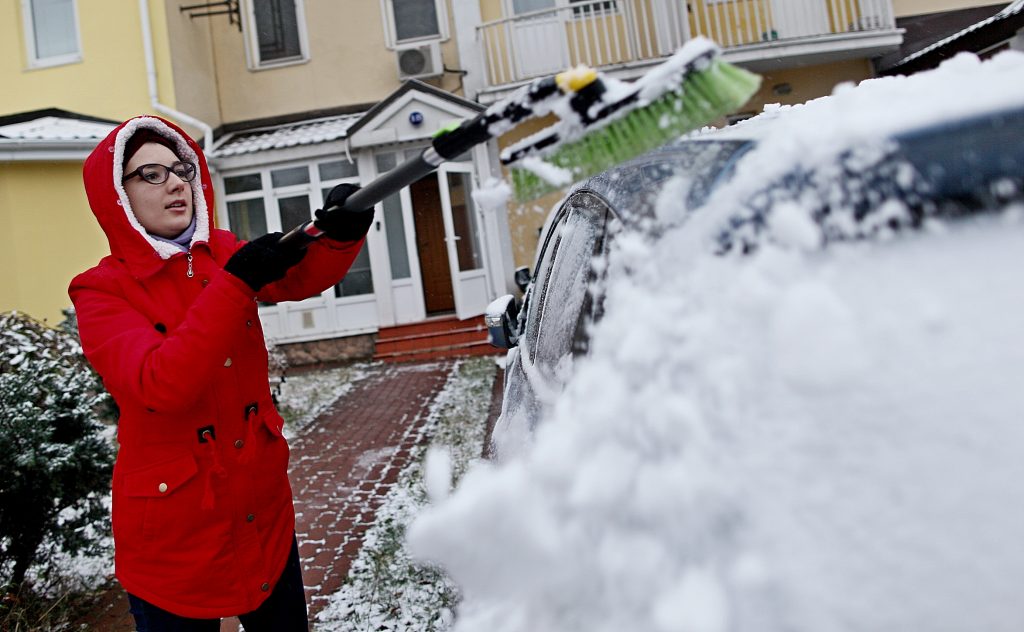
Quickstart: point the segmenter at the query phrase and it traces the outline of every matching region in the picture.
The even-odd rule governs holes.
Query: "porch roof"
[[[229,133],[216,143],[213,152],[218,157],[236,156],[270,150],[327,142],[344,138],[347,134],[348,129],[360,119],[364,113],[354,113],[242,131]]]
[[[118,122],[53,108],[50,108],[0,116],[0,162],[83,160],[99,141],[117,126]]]

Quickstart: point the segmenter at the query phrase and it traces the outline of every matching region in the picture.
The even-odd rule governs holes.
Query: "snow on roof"
[[[218,157],[233,156],[268,150],[327,142],[344,138],[349,127],[355,123],[363,114],[356,113],[315,120],[231,133],[218,143],[214,151]]]
[[[104,123],[53,116],[45,116],[38,119],[0,126],[0,136],[10,139],[21,140],[62,141],[87,140],[101,140],[117,125],[109,123]]]
[[[965,36],[970,33],[994,23],[1015,15],[1024,11],[1024,0],[1015,0],[994,15],[984,20],[978,22],[933,44],[911,54],[896,62],[893,67],[899,66],[910,62],[947,45]]]

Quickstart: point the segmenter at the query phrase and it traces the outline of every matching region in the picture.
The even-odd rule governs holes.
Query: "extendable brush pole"
[[[718,46],[698,37],[631,84],[624,84],[583,66],[554,76],[538,79],[473,118],[440,131],[426,150],[367,184],[347,198],[342,205],[324,209],[329,213],[365,210],[437,169],[443,162],[454,159],[476,146],[506,133],[523,120],[555,112],[560,120],[503,151],[500,159],[504,166],[513,166],[526,157],[535,156],[567,172],[577,180],[600,172],[615,164],[647,152],[742,106],[759,89],[760,77],[721,60]],[[528,169],[512,168],[513,189],[521,202],[557,188]],[[301,249],[324,234],[311,220],[285,234],[280,241]]]
[[[369,209],[392,194],[428,175],[434,171],[444,162],[455,158],[479,143],[487,140],[480,141],[464,135],[465,142],[445,143],[440,142],[447,134],[435,139],[432,145],[423,151],[417,156],[406,161],[364,186],[347,198],[342,205],[326,208],[326,212],[343,212]],[[293,244],[297,247],[304,248],[324,233],[316,227],[313,221],[309,221],[292,230],[281,238],[280,243]]]

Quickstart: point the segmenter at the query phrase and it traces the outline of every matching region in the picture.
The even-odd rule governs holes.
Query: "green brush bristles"
[[[646,106],[637,108],[621,118],[560,147],[550,155],[543,157],[543,161],[571,172],[574,182],[583,179],[647,152],[705,125],[745,104],[760,86],[761,77],[716,58],[707,69],[687,75],[680,89],[668,93]],[[529,169],[514,166],[511,171],[514,194],[519,202],[524,202],[559,189]]]

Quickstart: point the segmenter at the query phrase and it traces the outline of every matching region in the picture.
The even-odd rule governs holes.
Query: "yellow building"
[[[873,59],[898,52],[905,36],[897,20],[921,14],[988,6],[989,2],[902,0],[380,0],[368,2],[316,2],[309,0],[122,0],[115,4],[66,0],[17,0],[0,5],[0,192],[1,250],[7,273],[0,285],[0,310],[20,309],[55,324],[68,301],[65,291],[69,278],[104,255],[107,245],[88,211],[80,181],[80,165],[89,148],[117,122],[137,113],[155,113],[174,120],[205,142],[217,190],[217,222],[244,237],[292,227],[321,205],[323,191],[340,182],[367,182],[426,145],[438,126],[472,115],[534,78],[585,62],[621,79],[634,79],[692,37],[705,36],[720,42],[727,59],[765,74],[763,88],[739,117],[757,113],[765,103],[797,103],[829,93],[837,83],[874,76]],[[462,318],[479,314],[491,297],[508,292],[514,267],[530,264],[540,225],[553,198],[502,213],[483,213],[473,205],[471,191],[498,173],[497,144],[491,142],[379,204],[366,249],[340,285],[311,300],[260,308],[267,333],[282,343],[368,335],[384,327],[452,313]]]
[[[79,173],[87,150],[118,121],[139,113],[155,113],[176,121],[204,141],[218,193],[217,222],[244,237],[290,228],[310,218],[328,188],[342,182],[367,182],[428,145],[433,133],[445,124],[475,115],[484,107],[459,95],[463,76],[455,34],[467,18],[464,3],[445,0],[386,0],[352,3],[294,0],[237,0],[203,3],[174,0],[125,0],[114,5],[66,0],[23,0],[4,4],[0,14],[5,49],[0,74],[7,88],[0,102],[0,199],[5,225],[3,250],[11,271],[0,288],[0,310],[21,309],[55,324],[68,304],[66,288],[71,277],[103,256],[106,244],[86,206]],[[481,213],[472,203],[472,190],[497,173],[496,144],[476,149],[379,205],[366,246],[342,284],[306,301],[260,307],[267,334],[285,343],[371,334],[383,327],[451,314],[463,319],[479,315],[491,298],[510,289],[513,258],[506,215]],[[62,152],[39,150],[45,144]]]

